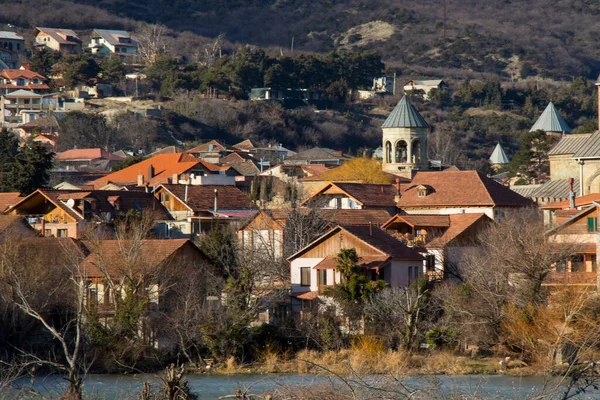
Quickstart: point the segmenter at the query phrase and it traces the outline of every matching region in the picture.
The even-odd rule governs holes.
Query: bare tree
[[[76,245],[69,241],[61,242],[55,239],[44,239],[46,243],[12,239],[0,245],[2,267],[0,271],[0,294],[4,301],[10,301],[25,315],[38,322],[42,329],[58,343],[61,356],[49,358],[32,352],[19,351],[21,355],[21,362],[27,365],[45,365],[63,371],[67,374],[68,387],[67,391],[69,398],[77,399],[81,398],[83,381],[86,370],[83,352],[85,331],[84,326],[85,307],[84,303],[85,279],[82,279],[80,265],[83,258]],[[53,318],[50,310],[59,306],[67,310],[68,319]]]
[[[155,24],[142,24],[135,36],[135,37],[139,44],[138,49],[139,54],[147,65],[151,65],[155,63],[158,55],[166,51],[164,40],[164,36],[167,29],[165,25],[159,23]]]

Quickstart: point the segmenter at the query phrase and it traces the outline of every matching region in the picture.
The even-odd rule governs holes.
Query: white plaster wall
[[[312,268],[324,259],[322,258],[297,258],[290,263],[291,283],[291,289],[292,295],[317,290],[317,282],[316,271],[312,269]],[[306,286],[301,286],[301,279],[300,268],[304,267],[311,267],[311,283],[310,287]]]

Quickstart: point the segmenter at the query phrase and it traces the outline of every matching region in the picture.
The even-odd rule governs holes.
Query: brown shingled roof
[[[417,172],[410,184],[402,187],[402,197],[397,204],[398,208],[419,207],[474,206],[505,206],[524,207],[533,205],[532,201],[518,194],[506,187],[476,171],[442,171],[438,172]],[[428,193],[425,197],[419,197],[416,190],[420,184],[429,188]]]
[[[95,160],[99,159],[112,160],[123,160],[124,158],[108,152],[100,148],[91,148],[87,149],[72,149],[59,153],[55,157],[55,161],[63,161],[86,160]]]
[[[1,193],[0,194],[0,212],[2,212],[9,208],[11,206],[15,204],[23,198],[19,192],[3,192]]]
[[[492,220],[483,213],[466,213],[462,214],[449,214],[450,226],[441,236],[435,238],[425,246],[428,248],[443,248],[452,241],[456,239],[470,228],[482,221],[492,222]]]
[[[133,268],[138,269],[139,274],[144,271],[150,271],[164,263],[172,256],[185,246],[193,246],[200,254],[201,252],[192,242],[187,239],[183,239],[161,240],[151,239],[142,241],[138,251],[131,252],[135,246],[127,242],[116,240],[103,240],[93,243],[86,241],[83,242],[91,252],[88,256],[81,264],[81,273],[86,276],[91,277],[104,277],[103,269],[105,268],[111,276],[121,276],[131,268],[132,257],[136,258],[134,264]]]
[[[218,210],[256,210],[257,208],[246,194],[236,187],[224,185],[187,185],[187,200],[185,203],[195,212],[212,211],[214,207],[214,202],[215,190],[217,190],[217,204]],[[180,201],[184,202],[186,185],[180,184],[164,184],[163,187],[177,197]]]
[[[395,222],[405,222],[409,225],[413,227],[417,226],[422,227],[450,227],[450,215],[433,215],[411,214],[401,215],[397,214],[385,222],[382,226],[384,229],[391,224]]]

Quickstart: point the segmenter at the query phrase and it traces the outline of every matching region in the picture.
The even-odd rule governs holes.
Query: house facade
[[[59,100],[57,95],[43,95],[27,90],[17,90],[0,96],[0,123],[23,124],[29,123],[45,116],[50,112],[58,109]]]
[[[332,209],[371,210],[375,209],[386,210],[392,215],[397,212],[396,202],[397,188],[390,184],[370,184],[339,182],[331,182],[326,184],[312,194],[299,205],[307,207],[326,209]]]
[[[0,72],[0,94],[7,94],[19,90],[33,91],[33,92],[41,94],[49,92],[50,88],[46,83],[48,79],[40,74],[24,69],[5,69]]]
[[[94,29],[90,39],[89,48],[92,54],[109,54],[132,55],[137,55],[138,43],[131,37],[130,32],[118,30]]]
[[[211,185],[161,184],[154,192],[155,197],[168,211],[174,221],[166,221],[159,230],[164,238],[194,238],[211,230],[218,225],[235,223],[252,216],[257,212],[257,208],[251,201],[247,195],[234,186]]]
[[[90,190],[92,191],[40,189],[25,197],[5,210],[4,214],[23,216],[35,230],[45,237],[66,237],[78,239],[83,237],[92,229],[112,230],[112,225],[119,216],[131,211],[152,213],[157,221],[163,221],[172,219],[160,203],[149,193],[138,191],[132,191]]]
[[[25,53],[25,41],[23,37],[19,35],[14,32],[8,31],[0,31],[0,48],[5,49],[12,52],[19,53]]]
[[[78,53],[82,51],[82,43],[77,34],[73,30],[67,29],[36,27],[34,31],[35,43],[36,46],[45,47],[57,51],[65,53]]]
[[[292,311],[299,312],[310,307],[311,302],[318,299],[328,301],[322,292],[327,288],[333,286],[341,281],[341,275],[336,269],[336,258],[341,249],[354,249],[359,257],[358,267],[362,270],[366,277],[371,280],[384,280],[389,287],[405,287],[416,281],[423,276],[424,268],[424,259],[418,252],[389,235],[381,229],[373,226],[337,226],[295,254],[287,259],[290,263],[292,307]]]

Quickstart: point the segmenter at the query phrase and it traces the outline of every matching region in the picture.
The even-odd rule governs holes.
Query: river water
[[[499,375],[485,376],[477,375],[467,376],[431,376],[409,377],[402,381],[410,390],[434,388],[436,398],[457,397],[488,399],[523,399],[532,398],[544,394],[543,399],[559,398],[557,387],[560,383],[556,379],[552,380],[542,377],[518,377]],[[345,383],[334,377],[303,375],[187,375],[191,391],[201,399],[216,399],[221,396],[231,395],[238,389],[255,394],[281,389],[285,387],[298,387],[305,388],[317,385],[332,385],[343,389]],[[94,374],[88,376],[85,382],[86,398],[107,400],[120,399],[136,399],[142,389],[144,382],[150,382],[153,388],[160,386],[160,379],[158,375],[145,374],[133,375],[114,375]],[[65,381],[59,375],[39,377],[33,382],[33,387],[44,395],[57,396],[65,385]],[[579,399],[600,399],[600,391],[591,391],[575,398]],[[367,382],[376,386],[389,382],[386,378],[378,377],[367,378]],[[14,396],[4,392],[0,399],[14,398]],[[25,386],[32,383],[23,380],[18,383]],[[421,399],[425,395],[412,397]]]

